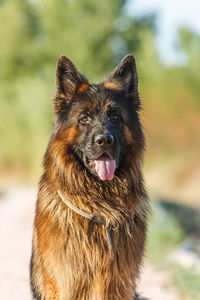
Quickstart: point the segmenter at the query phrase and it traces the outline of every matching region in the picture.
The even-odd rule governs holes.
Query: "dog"
[[[147,221],[150,209],[141,171],[145,141],[139,114],[141,106],[138,90],[138,79],[135,61],[133,55],[127,55],[108,78],[101,84],[92,84],[81,74],[70,60],[64,56],[59,57],[56,74],[56,93],[54,104],[56,119],[54,128],[43,160],[44,172],[40,181],[35,215],[30,270],[31,275],[30,279],[33,299],[58,300],[126,300],[140,299],[136,291],[136,282],[138,278],[142,261],[145,244]]]

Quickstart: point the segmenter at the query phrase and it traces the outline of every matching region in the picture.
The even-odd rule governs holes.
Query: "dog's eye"
[[[111,114],[110,119],[114,121],[120,121],[121,119],[120,115],[119,115],[115,113],[113,114]]]
[[[112,120],[120,120],[120,116],[116,114],[114,114],[112,118],[114,119]]]
[[[80,119],[80,120],[82,123],[86,123],[88,120],[88,116],[87,115],[83,115]]]
[[[114,108],[111,107],[109,111],[108,112],[108,116],[110,120],[115,121],[120,121],[121,120],[120,111],[119,113],[118,109]]]

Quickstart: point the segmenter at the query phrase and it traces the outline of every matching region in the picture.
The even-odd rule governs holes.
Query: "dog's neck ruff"
[[[82,210],[73,205],[70,201],[66,200],[66,199],[62,193],[61,194],[60,190],[57,190],[57,192],[60,198],[64,203],[65,204],[72,210],[76,213],[90,220],[96,224],[101,225],[106,225],[106,221],[104,217],[100,215],[93,215]],[[110,246],[113,247],[113,244],[110,230],[111,230],[110,226],[109,224],[106,228],[106,232],[108,240]]]
[[[97,215],[93,215],[82,210],[73,205],[70,201],[68,201],[60,191],[61,190],[57,190],[57,192],[62,201],[72,210],[78,214],[86,218],[99,225],[105,225],[106,223],[105,218],[103,216]]]

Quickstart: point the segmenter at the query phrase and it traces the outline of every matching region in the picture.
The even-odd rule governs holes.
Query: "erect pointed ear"
[[[63,93],[67,96],[73,96],[77,88],[81,83],[81,82],[85,80],[84,78],[78,71],[74,65],[67,57],[63,56],[61,56],[58,60],[57,68],[56,73],[56,84],[57,90],[59,93]]]
[[[127,96],[137,96],[138,90],[138,79],[137,75],[135,59],[132,55],[128,55],[126,56],[125,56],[117,67],[104,83],[104,86],[109,89],[122,90],[126,92]]]
[[[65,109],[67,103],[71,101],[73,97],[76,92],[81,92],[85,91],[88,87],[88,82],[84,76],[80,74],[74,65],[67,57],[63,56],[61,56],[58,60],[57,68],[56,73],[56,86],[57,90],[56,97],[54,102],[55,108],[55,112],[57,113],[62,110]]]

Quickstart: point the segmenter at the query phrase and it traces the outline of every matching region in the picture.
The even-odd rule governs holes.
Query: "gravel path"
[[[31,300],[28,278],[29,278],[29,263],[31,248],[32,227],[37,189],[30,187],[14,187],[5,192],[0,195],[0,235],[2,238],[0,250],[0,300]],[[181,300],[173,287],[169,285],[166,274],[155,269],[156,268],[147,262],[144,267],[140,282],[138,288],[142,295],[146,296],[151,300]]]

